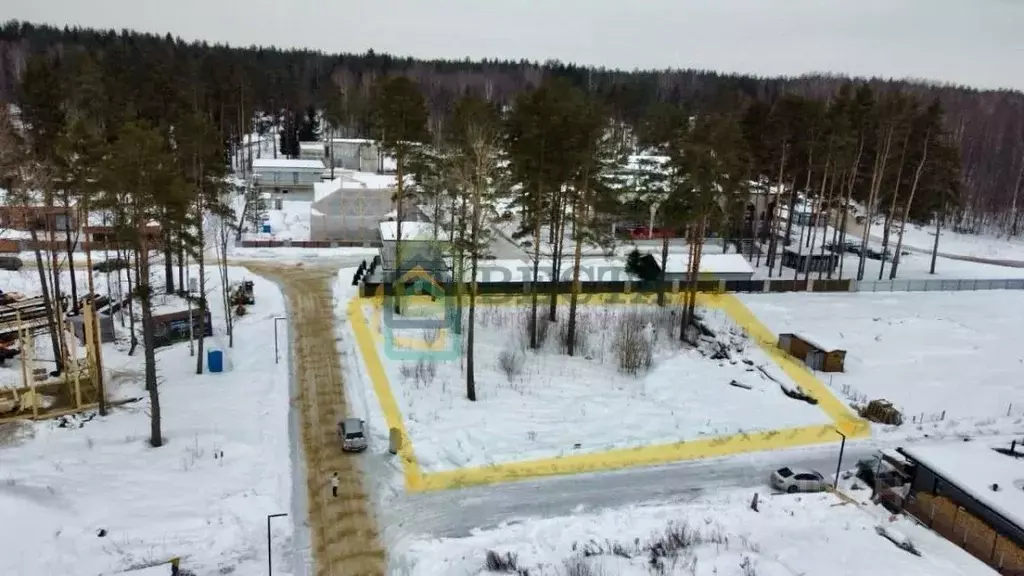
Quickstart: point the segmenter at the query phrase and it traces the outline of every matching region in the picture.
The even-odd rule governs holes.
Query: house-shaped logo
[[[397,285],[401,293],[396,294],[387,288],[393,289],[395,285],[377,287],[377,296],[382,299],[380,328],[384,338],[384,352],[389,359],[402,361],[423,359],[433,361],[455,359],[461,354],[461,339],[458,335],[460,319],[453,298],[448,297],[444,289],[434,276],[421,267],[416,266],[403,274]]]

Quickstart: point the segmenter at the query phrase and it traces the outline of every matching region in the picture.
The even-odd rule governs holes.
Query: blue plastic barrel
[[[268,234],[271,233],[271,225],[268,223],[263,223],[261,229],[262,233]]]
[[[219,373],[223,371],[223,351],[212,349],[207,352],[208,371],[212,373]]]

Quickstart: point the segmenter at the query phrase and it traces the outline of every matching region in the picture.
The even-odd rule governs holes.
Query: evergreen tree
[[[395,76],[387,79],[377,86],[374,98],[374,116],[376,135],[380,141],[382,150],[394,156],[397,167],[395,203],[397,208],[394,274],[394,301],[396,312],[400,311],[402,287],[399,282],[402,272],[402,231],[408,203],[405,194],[407,166],[412,150],[430,138],[427,129],[427,113],[424,100],[418,88],[405,76]]]
[[[317,112],[314,106],[310,105],[307,109],[305,117],[303,119],[298,131],[298,140],[301,142],[315,142],[320,140],[320,121],[318,117]]]
[[[159,221],[161,227],[183,227],[183,221],[164,220],[169,216],[184,218],[187,195],[183,193],[185,186],[168,143],[159,130],[141,123],[132,122],[123,126],[103,156],[101,171],[101,181],[104,192],[97,198],[96,207],[108,209],[118,215],[115,225],[117,239],[133,252],[136,265],[136,286],[132,294],[140,303],[145,361],[145,383],[150,399],[151,434],[150,442],[153,447],[162,447],[160,406],[158,388],[152,304],[153,289],[150,272],[150,253],[155,248],[150,225],[153,221]]]

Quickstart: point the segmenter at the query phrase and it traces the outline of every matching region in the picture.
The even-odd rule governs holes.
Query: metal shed
[[[782,265],[786,267],[802,271],[806,269],[811,272],[825,271],[826,272],[833,271],[836,267],[838,263],[838,255],[827,250],[825,254],[816,253],[812,254],[800,254],[790,249],[784,249]]]

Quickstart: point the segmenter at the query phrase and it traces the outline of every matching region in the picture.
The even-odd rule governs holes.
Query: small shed
[[[795,251],[790,249],[785,249],[783,253],[783,258],[782,265],[786,267],[802,271],[806,269],[812,272],[824,271],[825,272],[834,271],[838,263],[838,255],[828,250],[823,254],[819,253],[809,254],[799,254]]]
[[[791,333],[784,333],[779,335],[778,347],[789,354],[802,361],[813,370],[824,372],[843,372],[846,351],[844,350],[820,344],[818,340],[813,340],[805,336]]]

